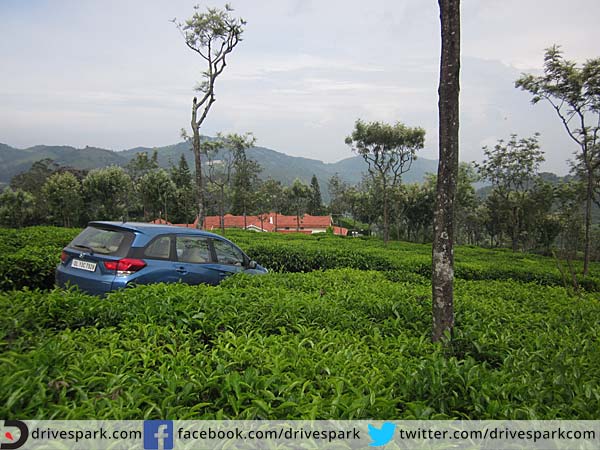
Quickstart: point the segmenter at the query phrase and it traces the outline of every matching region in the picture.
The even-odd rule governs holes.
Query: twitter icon
[[[369,445],[375,447],[379,446],[383,446],[389,443],[392,439],[395,431],[396,425],[389,422],[385,422],[380,429],[374,426],[369,424],[368,427],[369,435],[372,441]]]

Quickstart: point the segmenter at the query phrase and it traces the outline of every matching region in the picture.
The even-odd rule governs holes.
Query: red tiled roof
[[[150,222],[152,224],[158,224],[167,225],[171,225],[171,223],[161,218],[157,218]]]
[[[332,226],[332,221],[331,216],[313,216],[306,214],[300,217],[299,224],[296,216],[289,216],[273,213],[269,213],[261,216],[247,215],[244,219],[244,216],[235,216],[227,213],[224,217],[224,224],[225,228],[238,228],[243,229],[245,224],[246,229],[250,229],[261,230],[271,232],[275,231],[285,233],[299,232],[306,234],[310,234],[314,231],[319,232],[323,232]],[[204,225],[203,229],[210,231],[219,229],[221,222],[220,216],[207,216],[204,221]],[[333,227],[334,234],[339,235],[346,236],[348,231],[345,227]],[[196,221],[192,224],[174,224],[178,226],[193,228],[196,228]],[[163,219],[156,219],[150,223],[171,224]]]
[[[295,228],[306,229],[326,229],[331,226],[332,220],[330,216],[313,216],[306,214],[300,217],[299,224],[296,216],[289,216],[272,213],[264,215],[261,223],[261,216],[245,216],[235,216],[228,214],[224,215],[225,228],[244,228],[244,223],[247,227],[251,226],[268,231],[274,231],[276,223],[278,230],[281,228],[297,229]],[[204,229],[210,230],[220,228],[220,216],[206,216],[204,223]]]

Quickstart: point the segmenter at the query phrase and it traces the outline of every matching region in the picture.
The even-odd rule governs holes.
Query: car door
[[[169,283],[179,281],[179,273],[174,269],[173,252],[172,248],[174,236],[169,234],[165,234],[156,237],[147,244],[140,256],[147,262],[146,270],[133,280],[137,284],[145,284],[163,282]]]
[[[228,241],[217,239],[213,239],[213,246],[217,263],[220,270],[221,276],[223,278],[245,270],[246,259],[243,253],[236,247]]]
[[[210,245],[210,239],[204,236],[194,235],[177,235],[175,244],[176,250],[176,260],[174,267],[181,281],[188,284],[193,285],[204,283],[214,285],[218,284],[224,276],[218,265],[214,262]]]

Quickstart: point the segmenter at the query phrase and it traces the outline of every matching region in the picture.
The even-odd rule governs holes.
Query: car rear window
[[[93,253],[121,257],[126,256],[134,237],[133,233],[128,231],[102,228],[89,226],[79,234],[69,245],[69,247],[86,251],[92,251]]]

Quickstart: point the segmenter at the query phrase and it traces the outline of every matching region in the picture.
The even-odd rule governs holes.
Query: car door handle
[[[177,267],[174,269],[179,273],[183,274],[187,273],[187,271],[185,267],[181,266]]]
[[[229,274],[226,272],[219,272],[219,276],[221,277],[225,277]]]

